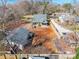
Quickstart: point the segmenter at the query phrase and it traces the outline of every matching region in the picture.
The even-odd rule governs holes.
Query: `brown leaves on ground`
[[[66,36],[72,40],[79,40],[79,36],[75,33],[70,33]]]
[[[26,50],[24,52],[28,54],[50,54],[52,52],[50,51],[45,47],[43,46],[37,46],[35,47],[29,47],[29,50],[27,47]]]
[[[75,52],[74,48],[72,48],[68,45],[65,43],[64,39],[61,39],[60,43],[61,42],[60,44],[61,48],[65,51],[69,51],[74,53]]]
[[[18,21],[11,21],[5,24],[4,25],[6,30],[12,30],[16,28],[17,28],[23,24],[25,24],[25,21],[20,20]]]

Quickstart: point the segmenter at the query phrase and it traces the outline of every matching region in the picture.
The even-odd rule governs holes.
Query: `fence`
[[[43,57],[49,57],[49,59],[74,59],[72,58],[76,55],[74,54],[0,54],[0,59],[22,59],[24,57],[28,59],[29,59],[29,57],[33,58],[35,56],[40,57],[38,58]]]
[[[22,57],[28,58],[27,57],[27,55],[25,54],[16,54],[18,55],[14,54],[16,55],[12,54],[0,54],[0,59],[22,59]]]

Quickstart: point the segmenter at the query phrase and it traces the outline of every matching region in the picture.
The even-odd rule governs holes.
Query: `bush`
[[[76,56],[72,59],[79,59],[79,48],[77,48],[76,51]]]

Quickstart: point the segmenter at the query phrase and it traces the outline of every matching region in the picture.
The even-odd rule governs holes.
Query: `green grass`
[[[21,19],[26,19],[26,17],[21,17]]]
[[[72,59],[79,59],[79,48],[77,48],[76,51],[76,56]]]

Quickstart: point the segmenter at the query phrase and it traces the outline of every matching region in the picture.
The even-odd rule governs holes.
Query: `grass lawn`
[[[77,48],[76,51],[76,56],[72,59],[79,59],[79,48]]]

